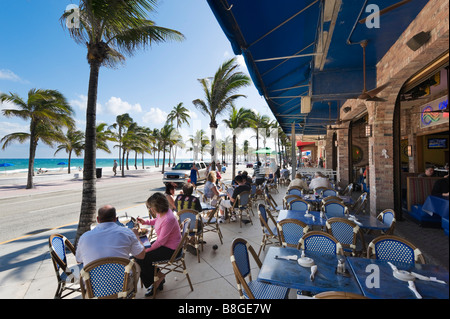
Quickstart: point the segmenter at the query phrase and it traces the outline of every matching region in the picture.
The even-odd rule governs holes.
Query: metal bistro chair
[[[297,248],[306,250],[339,255],[343,255],[343,251],[342,246],[333,236],[325,232],[321,231],[310,231],[303,235],[298,244]]]
[[[236,211],[237,210],[240,223],[240,227],[242,227],[242,216],[244,212],[245,212],[248,217],[251,224],[253,225],[253,223],[249,212],[250,206],[250,191],[244,191],[239,194],[234,202],[232,207],[232,211]]]
[[[373,258],[383,260],[398,262],[409,263],[413,264],[417,262],[425,264],[425,259],[421,252],[415,245],[408,241],[404,239],[397,236],[389,235],[384,235],[376,238],[368,245],[367,258]]]
[[[216,214],[218,211],[220,207],[220,202],[222,201],[222,197],[216,202],[216,207],[208,212],[205,219],[204,217],[202,220],[203,224],[203,233],[211,232],[215,232],[218,234],[221,244],[223,244],[223,236],[221,232]]]
[[[365,211],[365,210],[367,203],[367,193],[365,192],[363,193],[362,193],[354,204],[350,209],[350,212],[355,215],[366,212]]]
[[[344,217],[349,214],[348,213],[348,208],[343,203],[336,201],[328,201],[323,205],[321,209],[324,214],[325,214],[327,218],[338,217]]]
[[[311,209],[311,205],[306,201],[302,199],[294,199],[288,203],[288,209],[298,211],[304,212],[306,213],[310,211]]]
[[[137,290],[137,284],[139,277],[136,265],[134,259],[121,258],[117,257],[109,257],[107,258],[102,258],[94,261],[85,266],[81,271],[81,287],[83,299],[90,299],[94,298],[99,299],[129,299],[135,297]]]
[[[199,264],[200,262],[200,252],[199,245],[201,245],[201,249],[203,252],[203,224],[201,216],[196,210],[188,209],[184,209],[176,213],[181,227],[181,223],[187,218],[191,220],[190,224],[188,237],[194,241],[193,245],[196,251]]]
[[[64,236],[60,234],[54,234],[49,237],[49,250],[57,279],[58,285],[54,298],[59,299],[63,298],[75,292],[82,292],[79,283],[79,276],[83,265],[79,264],[69,267],[67,263],[66,248],[69,249],[72,254],[75,255],[75,249],[72,243]],[[65,290],[69,291],[64,296],[63,293]]]
[[[334,190],[336,189],[329,188],[327,188],[322,190],[322,196],[325,198],[329,196],[337,196],[339,195],[338,191]]]
[[[155,281],[158,281],[159,279],[157,275],[158,271],[162,272],[166,275],[172,272],[176,272],[178,273],[185,274],[186,278],[188,281],[191,291],[194,291],[193,286],[186,268],[185,259],[185,251],[187,243],[189,236],[189,230],[191,221],[190,218],[185,218],[180,225],[181,229],[181,240],[176,249],[172,255],[170,259],[166,260],[158,261],[153,262],[154,269],[154,273]],[[155,298],[157,293],[158,289],[153,289],[153,294],[152,298]]]
[[[346,187],[342,192],[341,195],[346,196],[351,196],[353,192],[353,183],[349,183]]]
[[[231,250],[231,254],[230,258],[235,276],[239,293],[241,299],[288,299],[289,288],[279,286],[265,283],[257,280],[252,280],[251,270],[249,256],[249,250],[258,267],[261,268],[262,263],[251,245],[244,239],[240,238],[236,238],[232,243]]]
[[[302,198],[300,196],[296,195],[286,195],[283,199],[283,207],[284,209],[288,209],[288,205],[290,201],[294,200],[299,199],[301,200]]]
[[[274,244],[276,245],[280,245],[279,237],[277,231],[277,226],[270,227],[269,224],[270,220],[274,225],[278,225],[277,224],[270,212],[266,210],[265,204],[259,204],[258,209],[258,213],[263,235],[260,248],[258,253],[258,257],[260,255],[261,251],[265,249],[266,245]]]
[[[390,209],[386,209],[380,213],[377,217],[377,219],[381,221],[384,224],[389,225],[389,229],[385,231],[384,230],[384,235],[393,235],[396,221],[395,214],[394,210]]]
[[[281,242],[282,247],[294,247],[294,248],[298,247],[300,240],[303,236],[305,234],[309,231],[309,226],[301,221],[294,219],[285,219],[277,223],[277,227],[279,238],[280,244]]]
[[[271,212],[272,216],[277,216],[279,212],[280,208],[281,209],[283,208],[278,206],[278,205],[270,193],[266,192],[264,193],[265,197],[265,202],[267,210]]]
[[[365,252],[365,242],[363,234],[359,226],[353,222],[345,218],[334,217],[327,220],[326,225],[327,232],[337,239],[342,246],[345,255],[358,256],[358,257],[362,256]]]

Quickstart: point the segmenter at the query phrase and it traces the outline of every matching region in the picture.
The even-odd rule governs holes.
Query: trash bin
[[[96,168],[96,176],[97,178],[101,178],[102,176],[102,168]]]

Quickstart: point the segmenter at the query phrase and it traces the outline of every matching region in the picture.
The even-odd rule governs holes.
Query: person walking
[[[116,176],[117,172],[117,168],[118,164],[116,160],[114,160],[113,168],[114,176]]]
[[[190,174],[190,178],[191,182],[194,186],[195,190],[197,186],[197,177],[199,177],[199,174],[198,169],[195,162],[193,162],[193,164],[191,168]]]

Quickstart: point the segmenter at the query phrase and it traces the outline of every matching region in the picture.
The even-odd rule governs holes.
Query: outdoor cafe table
[[[291,247],[276,247],[274,246],[269,248],[266,255],[263,263],[256,280],[277,285],[311,292],[315,294],[326,291],[342,291],[362,294],[356,279],[349,268],[348,277],[335,272],[338,262],[338,258],[346,258],[332,254],[322,253],[309,251],[305,251],[306,256],[312,258],[317,266],[317,270],[314,281],[310,281],[311,267],[301,267],[296,260],[275,259],[275,256],[287,256],[294,255],[301,256],[301,251]]]
[[[355,257],[347,257],[348,268],[351,268],[351,272],[355,275],[363,294],[367,297],[374,299],[416,299],[415,295],[408,287],[408,282],[400,280],[393,276],[393,270],[385,260],[372,259]],[[400,270],[410,271],[429,277],[435,277],[439,280],[444,280],[446,284],[416,279],[414,282],[417,290],[423,299],[449,299],[449,288],[448,284],[449,276],[449,272],[444,268],[436,265],[424,264],[413,264],[397,262],[391,262]]]
[[[290,218],[299,220],[311,226],[326,226],[326,218],[320,218],[320,213],[316,211],[310,211],[309,213],[314,216],[314,220],[312,217],[305,217],[305,212],[301,211],[289,210],[280,210],[276,221],[278,222],[284,219]],[[371,215],[356,215],[355,217],[357,221],[358,226],[362,229],[371,230],[369,229],[386,231],[389,227],[389,225],[384,224],[375,217]]]

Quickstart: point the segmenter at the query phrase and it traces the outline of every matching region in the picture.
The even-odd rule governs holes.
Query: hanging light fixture
[[[365,136],[368,137],[372,137],[372,126],[373,125],[367,124],[365,126]]]

